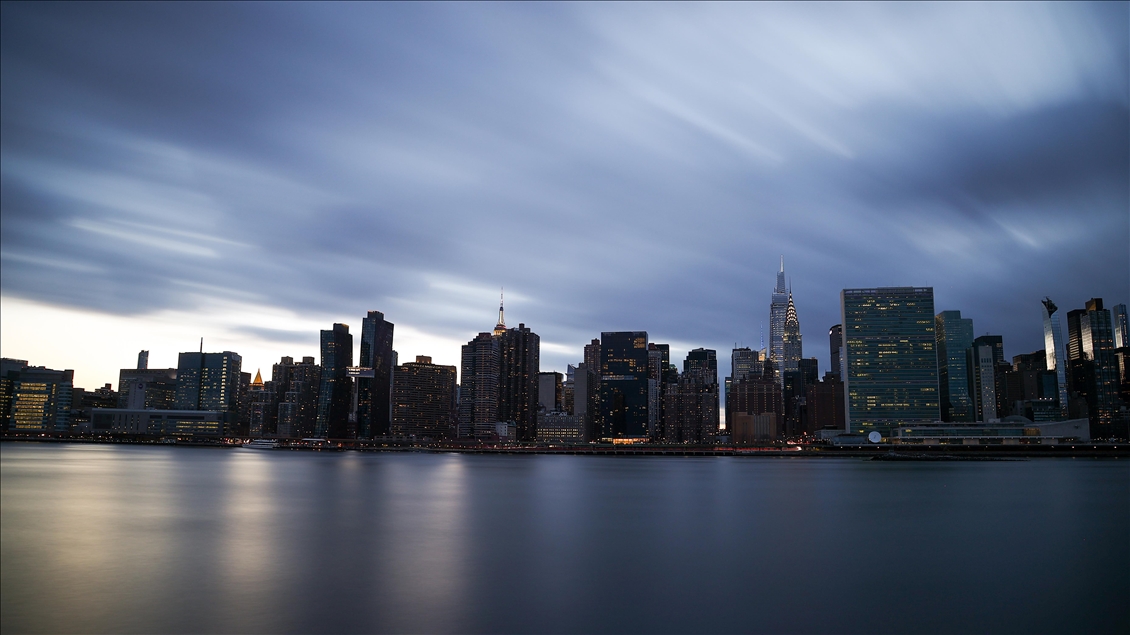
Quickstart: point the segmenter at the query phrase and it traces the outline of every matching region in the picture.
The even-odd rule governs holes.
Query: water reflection
[[[1130,471],[1124,461],[1074,461],[908,465],[839,460],[696,459],[333,453],[5,443],[0,464],[0,626],[4,632],[650,632],[823,631],[912,632],[1066,630],[1112,633],[1130,623],[1125,597],[1130,590]]]

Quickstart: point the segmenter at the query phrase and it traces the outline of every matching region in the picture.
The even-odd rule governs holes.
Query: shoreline
[[[486,446],[455,444],[379,444],[350,441],[331,441],[319,446],[298,444],[254,449],[261,451],[342,452],[346,451],[448,453],[511,455],[552,455],[644,457],[648,456],[792,458],[811,457],[874,458],[878,460],[912,461],[1021,459],[1049,457],[1076,458],[1130,458],[1130,443],[1088,443],[1045,445],[1041,444],[1013,445],[998,444],[972,445],[878,444],[862,446],[806,445],[776,446],[693,446],[640,444],[632,446],[604,444],[580,445],[511,445]],[[242,443],[223,440],[175,440],[144,438],[102,438],[59,436],[25,436],[3,435],[0,442],[27,443],[63,443],[195,447],[230,449],[244,448]]]

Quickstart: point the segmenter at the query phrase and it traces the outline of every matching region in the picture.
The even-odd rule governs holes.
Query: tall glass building
[[[841,294],[841,309],[844,337],[846,422],[849,432],[867,434],[875,430],[888,437],[900,424],[934,422],[940,416],[933,291],[931,287],[894,287],[867,289],[844,289]]]
[[[376,311],[369,311],[362,323],[359,366],[372,370],[372,377],[359,377],[357,388],[358,397],[357,412],[357,430],[359,438],[368,438],[389,434],[391,423],[391,398],[394,368],[393,359],[393,339],[394,325],[383,318],[383,313]]]
[[[771,298],[770,317],[770,339],[768,356],[774,363],[779,378],[783,378],[785,354],[784,345],[784,335],[788,306],[788,296],[786,291],[785,276],[782,256],[780,269],[777,275],[775,288]]]
[[[1046,296],[1042,302],[1046,361],[1047,370],[1056,372],[1058,387],[1058,397],[1060,414],[1065,420],[1068,416],[1067,361],[1066,347],[1062,332],[1058,307]]]
[[[355,422],[351,425],[349,418],[352,395],[351,381],[348,375],[348,367],[352,366],[353,339],[346,324],[334,323],[332,329],[320,331],[321,373],[315,435],[324,438],[350,438],[356,435]]]
[[[238,413],[242,359],[240,355],[230,351],[219,353],[185,352],[179,354],[176,376],[176,392],[173,409],[224,412],[224,429],[208,430],[203,432],[217,435],[234,433]],[[194,429],[194,433],[200,433],[199,429]]]
[[[648,437],[648,337],[645,331],[626,332],[602,332],[600,344],[600,421],[601,439],[633,438],[642,439]]]

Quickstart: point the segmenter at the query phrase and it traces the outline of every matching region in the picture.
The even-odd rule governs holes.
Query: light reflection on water
[[[897,464],[838,459],[657,458],[318,453],[193,448],[3,443],[0,447],[0,626],[4,633],[43,632],[919,632],[1124,631],[1130,622],[1130,465],[1125,461],[1046,460],[1017,463]]]

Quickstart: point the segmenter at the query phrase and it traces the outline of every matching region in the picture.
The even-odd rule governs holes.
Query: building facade
[[[225,427],[224,434],[235,435],[239,421],[241,369],[242,359],[237,353],[225,351],[220,353],[184,352],[179,354],[176,378],[176,395],[173,409],[224,412]]]
[[[600,380],[599,415],[600,435],[601,439],[644,439],[648,437],[648,344],[646,331],[602,332],[600,342]]]
[[[841,294],[841,311],[844,336],[846,422],[849,431],[866,435],[875,430],[886,437],[902,423],[935,421],[940,418],[933,290],[929,287],[893,287],[866,289],[844,289]]]
[[[334,323],[331,329],[320,331],[321,374],[319,392],[315,436],[325,438],[347,439],[356,437],[356,425],[350,422],[350,416],[352,396],[352,382],[347,371],[352,365],[353,339],[346,324]]]
[[[357,405],[355,409],[357,437],[365,439],[387,435],[391,428],[391,399],[394,368],[393,339],[394,324],[384,319],[383,312],[369,311],[362,323],[359,366],[364,370],[356,380]]]
[[[960,311],[942,311],[935,316],[935,336],[939,384],[939,395],[942,421],[970,422],[975,420],[973,401],[970,392],[970,379],[968,373],[967,352],[973,344],[974,332],[972,319],[962,318]]]
[[[454,437],[456,433],[456,367],[433,364],[431,358],[426,356],[417,356],[415,362],[408,362],[397,367],[394,377],[392,434],[396,436],[411,437],[421,440],[440,440]]]

